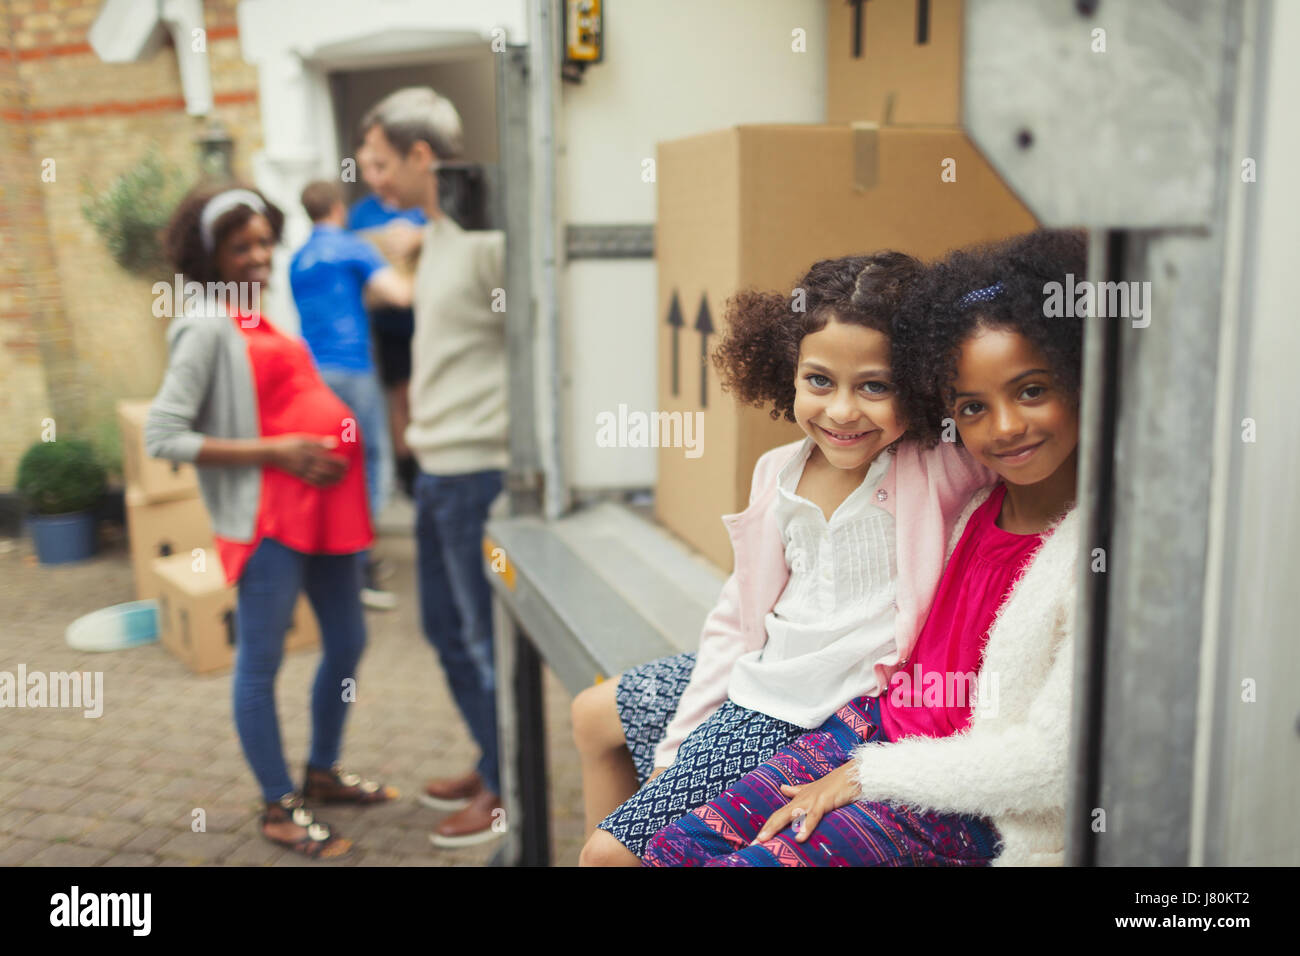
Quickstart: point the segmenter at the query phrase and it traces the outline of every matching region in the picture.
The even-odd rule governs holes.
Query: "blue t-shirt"
[[[319,367],[361,372],[373,370],[368,318],[362,295],[364,287],[376,271],[388,265],[379,252],[366,242],[332,224],[317,224],[307,242],[293,257],[289,272],[290,285],[301,320],[301,335],[308,345]]]
[[[385,206],[375,195],[371,195],[354,204],[351,208],[348,219],[348,230],[361,230],[381,227],[395,219],[404,219],[418,226],[424,226],[427,220],[423,211],[418,208],[399,210]]]

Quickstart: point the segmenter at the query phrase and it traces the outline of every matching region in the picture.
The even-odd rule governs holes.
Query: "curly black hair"
[[[274,240],[278,243],[281,237],[284,223],[284,214],[257,189],[240,183],[203,183],[193,188],[180,200],[169,221],[163,236],[164,255],[169,263],[188,280],[203,283],[221,281],[217,272],[215,252],[232,232],[246,224],[257,213],[248,206],[237,206],[218,217],[213,226],[214,252],[210,253],[204,247],[200,231],[200,217],[207,202],[219,193],[235,188],[246,189],[260,197],[266,208],[266,217],[270,225]]]
[[[910,256],[893,250],[818,261],[793,286],[790,294],[745,290],[731,297],[725,307],[726,330],[712,357],[724,390],[732,393],[740,403],[769,409],[770,418],[794,422],[795,378],[802,338],[823,329],[831,319],[863,326],[890,335],[893,314],[907,289],[921,273],[921,264]],[[894,383],[903,420],[922,407],[911,382],[901,382],[895,372]]]
[[[957,250],[926,268],[923,277],[909,288],[894,316],[892,362],[896,378],[926,384],[919,394],[919,412],[909,420],[909,435],[929,447],[941,438],[943,418],[952,416],[957,363],[962,344],[979,329],[1007,329],[1023,335],[1045,356],[1059,385],[1078,408],[1082,359],[1083,320],[1079,317],[1046,317],[1047,283],[1065,282],[1068,273],[1080,281],[1086,274],[1086,233],[1078,230],[1040,230],[1001,241]],[[962,303],[967,294],[997,286],[997,292]]]

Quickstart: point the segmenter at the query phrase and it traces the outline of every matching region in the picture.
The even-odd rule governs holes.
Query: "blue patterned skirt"
[[[674,764],[647,785],[645,781],[654,768],[654,752],[675,712],[696,660],[694,654],[684,654],[655,661],[626,672],[619,681],[616,698],[624,733],[642,788],[598,824],[638,856],[655,833],[716,796],[808,729],[742,707],[728,699],[681,744]]]

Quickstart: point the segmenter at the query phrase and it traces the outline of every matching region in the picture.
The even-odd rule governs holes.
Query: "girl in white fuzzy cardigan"
[[[968,451],[1003,480],[973,497],[956,528],[948,566],[912,657],[891,676],[888,694],[854,699],[816,731],[800,737],[716,799],[656,834],[644,852],[645,865],[1008,865],[1062,862],[1078,530],[1075,497],[1082,321],[1043,317],[1046,284],[1085,272],[1082,234],[1042,231],[992,246],[953,254],[933,268],[914,299],[900,311],[894,334],[894,369],[940,383],[933,420],[951,419]]]

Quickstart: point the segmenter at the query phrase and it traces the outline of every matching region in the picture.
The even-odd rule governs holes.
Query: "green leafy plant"
[[[126,270],[142,275],[156,275],[165,269],[160,235],[176,205],[189,187],[189,182],[179,170],[164,163],[155,146],[135,166],[115,179],[104,192],[95,196],[88,182],[82,184],[86,197],[82,204],[83,215],[93,225],[116,262]]]
[[[90,443],[80,439],[68,439],[49,442],[39,441],[30,446],[19,462],[16,483],[17,489],[28,500],[31,511],[41,515],[63,514],[88,510],[96,505],[106,490],[106,472]]]

